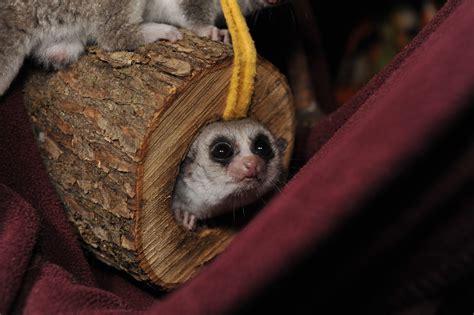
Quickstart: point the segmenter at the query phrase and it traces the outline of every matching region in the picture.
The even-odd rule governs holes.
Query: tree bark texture
[[[104,262],[127,272],[137,279],[169,289],[173,288],[190,278],[207,262],[223,251],[239,230],[231,227],[209,227],[191,233],[175,223],[170,206],[172,194],[180,164],[199,129],[207,123],[220,119],[223,112],[232,68],[232,48],[223,44],[186,34],[184,40],[177,43],[161,42],[141,47],[133,52],[107,52],[92,47],[76,64],[57,72],[37,72],[32,74],[26,89],[26,104],[48,172],[65,205],[69,218],[88,249]],[[263,123],[278,137],[284,138],[290,143],[285,158],[285,168],[288,164],[293,146],[295,123],[291,95],[285,79],[270,63],[259,58],[255,91],[249,116]]]

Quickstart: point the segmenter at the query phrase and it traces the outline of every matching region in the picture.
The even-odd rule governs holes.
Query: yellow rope
[[[226,22],[231,35],[234,53],[234,60],[233,69],[227,101],[223,116],[223,120],[232,120],[246,117],[247,115],[254,89],[254,84],[256,73],[256,64],[257,56],[255,46],[248,29],[245,19],[240,10],[237,0],[221,0],[221,4]]]

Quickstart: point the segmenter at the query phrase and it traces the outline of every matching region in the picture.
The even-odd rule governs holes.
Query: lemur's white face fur
[[[282,174],[282,158],[286,145],[286,141],[282,139],[276,140],[270,132],[260,124],[250,119],[225,122],[215,122],[205,127],[194,141],[181,168],[181,172],[176,184],[173,200],[173,209],[192,213],[197,219],[208,218],[232,210],[255,201],[260,197],[274,188]]]

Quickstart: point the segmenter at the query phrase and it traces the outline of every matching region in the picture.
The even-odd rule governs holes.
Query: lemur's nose
[[[251,154],[252,155],[240,156],[236,156],[229,166],[228,170],[230,175],[239,180],[250,179],[254,179],[258,177],[264,170],[266,162],[258,156]]]
[[[243,177],[248,178],[252,178],[257,177],[258,173],[260,172],[262,168],[260,164],[259,157],[254,155],[247,155],[249,156],[244,156],[242,159],[242,173]]]
[[[257,168],[258,162],[257,157],[253,155],[249,156],[247,156],[242,158],[243,172],[244,177],[248,178],[255,177],[256,177],[258,172]]]

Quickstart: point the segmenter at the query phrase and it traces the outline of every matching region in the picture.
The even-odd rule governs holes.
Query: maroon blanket
[[[474,1],[449,1],[435,19],[394,61],[350,102],[329,117],[314,130],[308,144],[308,156],[315,154],[285,188],[237,237],[230,247],[193,280],[169,295],[154,292],[86,256],[75,237],[56,194],[49,181],[33,139],[28,119],[22,104],[21,81],[17,82],[0,104],[0,313],[121,312],[145,311],[161,314],[240,314],[286,311],[293,313],[330,314],[460,314],[462,310],[472,315],[474,296],[474,127]]]

